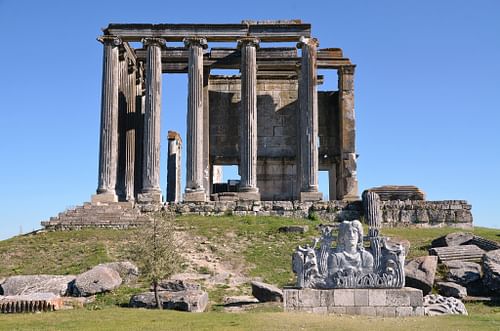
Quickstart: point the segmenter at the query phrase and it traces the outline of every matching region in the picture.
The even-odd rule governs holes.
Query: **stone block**
[[[334,296],[334,291],[330,290],[324,290],[320,291],[320,306],[324,306],[326,307],[333,306],[335,305]]]
[[[287,288],[283,289],[283,299],[284,303],[285,311],[289,311],[296,310],[299,308],[299,301],[298,294],[299,290],[295,289],[294,289]]]
[[[395,317],[396,315],[396,307],[393,307],[382,306],[378,307],[375,307],[377,316],[388,317]]]
[[[423,303],[423,293],[422,291],[418,289],[408,288],[404,288],[404,290],[408,291],[410,299],[410,306],[413,307],[422,307]]]
[[[347,308],[346,306],[346,314],[349,315],[360,315],[361,313],[361,307],[352,306],[348,306]]]
[[[366,306],[362,307],[359,307],[359,313],[360,315],[369,316],[376,316],[376,307]]]
[[[354,291],[356,290],[350,289],[336,289],[334,293],[334,302],[336,306],[353,306],[355,305],[354,296]]]
[[[368,298],[369,303],[367,304],[370,306],[385,306],[386,304],[386,290],[384,289],[369,289]]]
[[[386,305],[389,306],[396,306],[394,307],[403,306],[410,306],[410,293],[406,291],[398,289],[387,289],[386,292]]]
[[[354,293],[354,302],[355,306],[368,306],[369,304],[369,290],[367,289],[357,289]]]
[[[346,314],[346,307],[330,306],[328,308],[328,312],[334,314]]]
[[[413,308],[411,307],[396,307],[396,316],[399,317],[405,317],[412,316],[413,314]]]
[[[138,203],[143,204],[152,204],[161,203],[162,201],[162,196],[161,192],[148,192],[146,193],[142,193],[138,194],[137,201]]]
[[[249,201],[259,201],[260,199],[260,193],[258,192],[238,192],[238,197],[240,200]]]
[[[320,192],[300,192],[300,201],[317,201],[322,200],[322,193]]]
[[[116,194],[112,193],[101,193],[99,194],[95,194],[91,196],[91,200],[92,204],[108,203],[117,202],[118,202],[118,198]]]
[[[302,307],[316,307],[320,305],[320,294],[321,290],[309,289],[307,288],[300,291],[298,297],[299,301],[299,305]]]
[[[184,197],[184,202],[205,202],[206,200],[206,195],[204,191],[196,191],[192,192],[185,192]]]
[[[328,312],[328,311],[327,307],[313,307],[312,309],[312,313],[327,314]]]

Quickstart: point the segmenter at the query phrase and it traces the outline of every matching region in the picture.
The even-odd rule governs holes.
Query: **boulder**
[[[168,309],[192,312],[202,312],[205,310],[208,303],[208,293],[201,290],[186,290],[182,291],[160,291],[159,295],[161,303],[164,309]],[[135,308],[156,308],[154,292],[145,292],[132,296],[129,303],[129,306]]]
[[[455,282],[462,285],[466,285],[473,282],[478,281],[481,277],[481,265],[477,263],[464,261],[447,261],[443,264],[448,268],[448,272],[446,278],[448,281]]]
[[[500,293],[500,249],[488,252],[484,255],[482,259],[483,265],[483,282],[485,286],[486,286],[491,290],[497,293]]]
[[[201,288],[199,284],[193,283],[188,282],[184,280],[170,279],[166,279],[168,280],[163,280],[159,282],[159,290],[162,291],[168,291],[175,292],[189,290],[200,290]],[[150,288],[151,291],[155,291],[152,285]]]
[[[105,266],[99,265],[77,276],[73,284],[73,295],[78,296],[87,296],[110,291],[118,287],[122,284],[122,279],[117,271]]]
[[[252,291],[252,295],[256,298],[261,302],[276,301],[280,302],[283,301],[283,291],[276,287],[276,286],[256,281],[251,282]]]
[[[21,275],[17,276],[12,276],[5,279],[1,286],[1,291],[5,296],[20,295],[27,295],[35,293],[51,293],[62,296],[70,294],[70,290],[69,289],[70,283],[74,281],[76,276],[70,275],[65,276],[57,275]]]
[[[405,282],[406,286],[421,289],[425,295],[431,292],[434,281],[437,265],[438,258],[435,256],[423,256],[407,261],[405,265]]]
[[[447,297],[452,297],[456,298],[461,299],[467,296],[467,289],[464,287],[458,284],[451,282],[437,282],[436,285],[440,294]]]
[[[231,296],[227,297],[223,297],[223,304],[226,306],[239,306],[251,304],[259,303],[258,299],[252,296]]]
[[[136,282],[138,278],[139,274],[139,270],[137,266],[132,263],[128,261],[124,261],[120,262],[115,262],[99,264],[99,266],[102,266],[110,268],[116,271],[120,276],[122,278],[123,284],[132,284]]]
[[[431,242],[431,247],[440,247],[455,246],[462,245],[466,244],[474,239],[474,235],[472,233],[464,232],[454,232],[456,233],[451,233],[436,239]]]
[[[440,295],[432,294],[424,297],[423,299],[423,303],[425,315],[431,316],[435,316],[451,314],[456,314],[469,315],[463,303],[458,299],[451,297],[444,297]]]

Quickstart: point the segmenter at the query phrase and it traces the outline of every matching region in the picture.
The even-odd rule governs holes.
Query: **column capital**
[[[110,44],[115,46],[119,46],[122,45],[122,41],[119,37],[110,35],[102,35],[95,39],[98,41],[102,43],[103,44]]]
[[[312,47],[319,47],[319,42],[317,38],[312,38],[302,36],[297,44],[297,48],[301,48],[306,45]]]
[[[165,46],[166,42],[166,40],[161,38],[147,37],[149,38],[144,38],[140,41],[142,42],[144,46],[161,46],[159,47]]]
[[[342,66],[339,68],[339,72],[342,74],[350,75],[354,75],[356,65],[344,65],[346,66]]]
[[[203,48],[204,49],[206,49],[208,46],[206,38],[200,37],[185,37],[183,40],[184,45],[187,47],[195,46],[199,46]]]
[[[257,48],[259,47],[260,39],[255,37],[250,37],[243,37],[237,40],[237,47],[240,48],[247,45],[253,46]]]

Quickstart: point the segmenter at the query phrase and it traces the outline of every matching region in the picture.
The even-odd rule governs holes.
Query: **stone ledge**
[[[286,288],[283,290],[284,302],[284,310],[288,312],[297,311],[321,313],[378,316],[390,317],[407,316],[424,316],[423,301],[423,295],[421,290],[411,288],[393,289],[308,289]]]

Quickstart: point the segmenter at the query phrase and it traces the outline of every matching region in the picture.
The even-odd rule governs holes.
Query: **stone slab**
[[[184,195],[184,201],[187,202],[205,202],[206,200],[206,195],[204,191],[196,191],[194,192],[186,192]]]
[[[393,289],[310,289],[286,288],[283,291],[284,303],[284,310],[289,312],[296,311],[319,313],[341,314],[375,316],[392,317],[399,316],[403,317],[408,316],[421,316],[424,314],[423,303],[423,296],[421,290],[411,288]]]
[[[317,201],[322,200],[322,193],[320,192],[300,192],[300,201]]]

